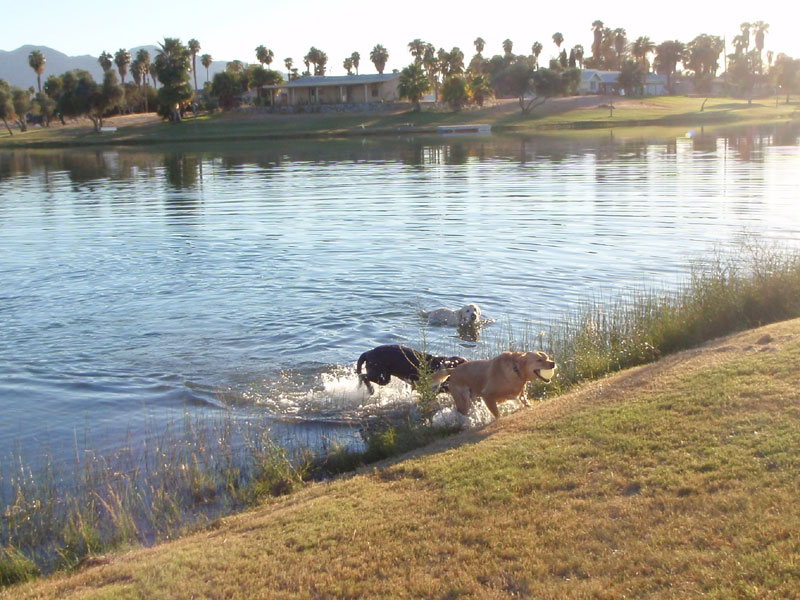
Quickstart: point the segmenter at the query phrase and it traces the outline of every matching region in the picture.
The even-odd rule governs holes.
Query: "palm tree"
[[[468,83],[468,89],[471,99],[481,107],[482,107],[486,98],[492,96],[492,90],[489,78],[485,75],[481,75],[474,76]]]
[[[398,92],[400,96],[408,98],[413,104],[413,109],[416,113],[421,110],[420,102],[425,93],[430,89],[430,82],[421,65],[422,64],[413,63],[401,71],[399,79]]]
[[[627,45],[626,30],[623,28],[618,28],[613,30],[614,42],[614,47],[616,52],[617,68],[621,68],[624,61],[625,50]]]
[[[237,59],[226,63],[226,71],[232,73],[240,74],[240,73],[244,72],[244,65],[241,61]]]
[[[213,61],[213,57],[209,54],[203,54],[201,57],[201,62],[202,66],[206,68],[207,74],[207,84],[209,80],[209,69]]]
[[[752,23],[745,22],[740,25],[742,45],[745,53],[749,50],[750,38],[750,28],[752,27]]]
[[[201,48],[199,41],[195,39],[190,39],[187,44],[192,58],[192,68],[194,80],[194,87],[196,92],[198,88],[197,84],[196,69],[196,58],[197,54]]]
[[[604,24],[601,20],[597,20],[592,23],[593,38],[592,49],[592,57],[595,62],[599,61],[602,53],[602,47]]]
[[[440,70],[440,65],[436,50],[432,44],[428,43],[425,48],[423,59],[423,65],[434,88],[434,96],[438,101],[438,74]]]
[[[112,68],[113,64],[113,57],[109,52],[103,51],[99,57],[98,62],[101,66],[104,72],[105,72]]]
[[[348,75],[352,75],[353,64],[352,59],[351,57],[346,57],[343,62],[343,66],[347,72]]]
[[[580,68],[583,69],[584,48],[582,45],[578,44],[578,45],[574,46],[572,50],[573,50],[575,58]]]
[[[763,74],[763,68],[761,56],[764,46],[764,39],[770,25],[762,21],[757,21],[751,25],[755,32],[755,47],[758,55],[759,69]]]
[[[531,50],[532,50],[532,54],[534,58],[534,62],[538,67],[538,60],[541,53],[543,49],[543,45],[537,41],[533,43]]]
[[[476,49],[476,53],[480,55],[485,47],[485,42],[482,37],[478,37],[473,42]]]
[[[382,74],[389,57],[388,51],[381,44],[377,44],[370,53],[370,59],[374,64],[379,74]]]
[[[650,62],[646,56],[656,51],[656,47],[655,43],[651,41],[649,37],[645,36],[640,36],[631,44],[631,53],[638,65],[642,68],[645,73],[649,73],[650,69]]]
[[[207,84],[209,81],[209,69],[213,61],[213,57],[209,54],[203,54],[201,57],[201,62],[202,66],[206,69],[207,73]]]
[[[131,56],[129,51],[125,49],[119,49],[114,56],[114,62],[118,69],[120,76],[123,87],[125,83],[125,77],[128,71],[128,67],[131,61]]]
[[[422,63],[422,58],[424,54],[426,43],[418,38],[408,43],[408,47],[409,51],[414,58],[414,63],[418,65]]]
[[[181,109],[187,105],[194,95],[192,89],[188,72],[191,68],[191,53],[178,38],[165,38],[163,43],[160,43],[151,72],[156,72],[159,79],[162,83],[162,87],[159,91],[159,113],[165,115],[170,115],[171,120],[176,123],[181,121]]]
[[[682,61],[685,57],[686,49],[685,44],[676,40],[662,42],[656,48],[656,56],[654,62],[655,71],[659,74],[667,74],[667,89],[672,93],[671,77],[675,72],[677,63]]]
[[[41,76],[45,69],[46,58],[42,52],[38,50],[33,50],[29,55],[28,59],[30,67],[36,72],[37,79],[38,90],[41,94]]]
[[[562,33],[558,32],[557,32],[552,35],[553,42],[557,45],[557,46],[560,50],[560,47],[564,40],[564,37]]]
[[[503,41],[502,46],[506,57],[510,57],[512,54],[513,46],[513,42],[509,39],[507,39]]]
[[[314,70],[313,75],[318,76],[324,76],[325,74],[328,57],[326,53],[312,46],[307,55],[303,58],[307,65],[314,64]]]
[[[149,112],[148,97],[147,99],[148,75],[151,70],[151,60],[149,52],[145,49],[137,50],[136,61],[138,63],[145,88],[144,101],[145,99],[145,112]]]
[[[262,45],[260,45],[255,50],[257,58],[262,65],[266,64],[268,66],[272,63],[274,56],[273,51],[269,49]]]
[[[356,75],[360,74],[359,73],[360,55],[358,52],[352,52],[351,56],[353,63],[353,67],[354,67],[356,71]]]
[[[440,49],[438,55],[442,73],[445,77],[453,75],[462,74],[464,70],[464,54],[458,47],[454,47],[450,52]]]

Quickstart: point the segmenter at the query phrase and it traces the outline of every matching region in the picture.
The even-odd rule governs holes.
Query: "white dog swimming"
[[[474,327],[481,324],[481,309],[477,304],[471,303],[459,309],[438,308],[431,311],[420,311],[421,317],[426,318],[429,325],[440,326]]]

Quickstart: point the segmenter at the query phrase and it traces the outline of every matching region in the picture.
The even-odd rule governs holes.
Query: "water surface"
[[[408,138],[232,144],[228,146],[0,153],[0,457],[17,447],[33,450],[47,444],[55,455],[68,454],[82,435],[101,432],[111,446],[122,436],[155,430],[184,408],[264,415],[295,423],[276,427],[276,433],[318,437],[357,434],[334,423],[358,420],[412,396],[398,385],[369,400],[356,388],[351,370],[360,352],[379,344],[401,342],[439,352],[478,355],[511,331],[538,330],[587,298],[655,286],[675,286],[686,276],[691,261],[710,253],[715,245],[730,246],[745,232],[763,239],[794,242],[800,230],[797,205],[800,152],[797,127],[654,139],[621,140],[609,135],[573,139],[473,138]],[[445,328],[425,329],[416,314],[420,308],[456,307],[475,301],[492,320],[477,345]]]

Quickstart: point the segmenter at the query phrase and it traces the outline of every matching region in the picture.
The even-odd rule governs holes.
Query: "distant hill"
[[[86,55],[80,56],[69,56],[57,50],[45,46],[25,45],[12,51],[0,50],[0,79],[4,79],[12,85],[23,88],[36,87],[36,75],[27,62],[31,51],[38,50],[46,57],[46,64],[42,79],[43,83],[51,75],[60,75],[70,70],[82,69],[91,73],[95,80],[100,81],[103,74],[97,56]],[[209,69],[209,77],[213,78],[214,74],[224,70],[228,60],[215,60]],[[200,63],[198,54],[197,67],[197,83],[201,89],[206,79],[206,70]],[[139,49],[143,48],[149,51],[152,60],[155,56],[158,48],[153,45],[133,47],[129,51],[134,58]],[[118,49],[112,48],[106,50],[112,54]]]

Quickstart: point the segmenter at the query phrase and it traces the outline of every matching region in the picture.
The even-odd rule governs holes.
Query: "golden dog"
[[[527,383],[538,378],[549,384],[550,380],[540,375],[539,370],[553,370],[557,365],[542,350],[533,352],[505,352],[491,359],[468,361],[454,368],[439,372],[434,376],[438,381],[448,380],[449,390],[460,413],[466,415],[474,398],[481,397],[494,417],[499,417],[497,403],[521,397]]]

